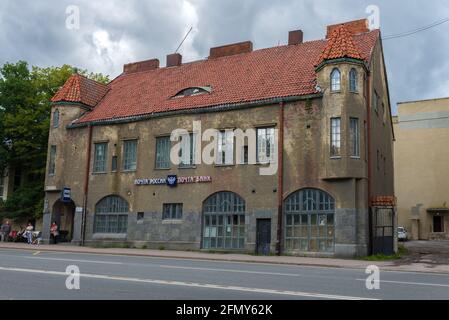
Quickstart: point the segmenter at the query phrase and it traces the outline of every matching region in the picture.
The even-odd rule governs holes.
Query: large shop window
[[[296,192],[288,197],[285,201],[285,247],[286,251],[319,252],[333,252],[335,239],[334,233],[335,229],[334,217],[335,211],[335,203],[333,198],[328,194],[320,190],[314,189],[305,189]]]
[[[125,200],[118,196],[108,196],[96,204],[95,210],[94,233],[119,234],[127,233],[128,215],[129,208],[128,204]]]
[[[234,193],[230,192],[220,192],[213,195],[206,200],[203,205],[203,249],[244,249],[245,245],[245,213],[246,207],[245,202],[241,197]]]

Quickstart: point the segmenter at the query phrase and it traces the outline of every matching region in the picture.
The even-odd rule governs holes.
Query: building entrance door
[[[271,219],[258,219],[257,222],[257,229],[256,254],[263,255],[269,255],[270,251],[271,239]]]
[[[434,216],[433,219],[433,232],[436,233],[440,233],[444,232],[444,221],[443,216]]]

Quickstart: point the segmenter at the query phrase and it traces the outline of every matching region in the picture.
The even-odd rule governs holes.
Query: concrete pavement
[[[66,245],[47,245],[31,246],[27,244],[17,243],[0,243],[0,248],[7,249],[33,250],[58,252],[84,253],[114,255],[153,257],[183,259],[236,262],[278,264],[309,266],[317,266],[337,268],[343,268],[364,269],[373,264],[385,270],[394,271],[425,272],[434,273],[449,273],[449,264],[432,264],[421,261],[417,262],[403,261],[370,261],[343,259],[317,258],[285,256],[257,256],[241,254],[227,254],[186,251],[153,250],[143,249],[109,248],[96,248]]]

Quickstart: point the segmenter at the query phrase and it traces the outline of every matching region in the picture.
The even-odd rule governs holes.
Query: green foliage
[[[73,73],[77,72],[95,80],[105,83],[109,82],[108,77],[101,74],[89,73],[85,70],[78,70],[68,65],[57,67],[40,68],[35,66],[30,69],[26,61],[20,61],[14,64],[7,63],[0,67],[0,172],[7,168],[13,169],[19,168],[23,174],[21,183],[7,201],[0,205],[0,216],[15,217],[39,217],[42,213],[44,184],[47,154],[48,133],[50,124],[51,99],[59,89]]]
[[[389,261],[398,260],[405,256],[407,256],[409,253],[407,249],[403,246],[401,244],[398,248],[398,252],[393,255],[388,255],[380,254],[364,257],[361,258],[361,260],[372,261]]]

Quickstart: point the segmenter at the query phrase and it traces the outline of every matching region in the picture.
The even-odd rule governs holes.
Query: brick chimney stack
[[[289,34],[288,45],[295,45],[302,44],[303,42],[303,31],[301,30],[296,30],[294,31],[290,31]]]
[[[167,60],[166,67],[174,67],[181,66],[182,64],[182,55],[178,53],[173,53],[175,54],[171,54],[167,55]]]

